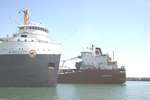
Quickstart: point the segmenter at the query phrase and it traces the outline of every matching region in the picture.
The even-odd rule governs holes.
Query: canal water
[[[57,86],[53,87],[23,87],[0,87],[0,100],[150,100],[150,82],[136,81],[129,81],[122,85],[110,84],[58,84]]]

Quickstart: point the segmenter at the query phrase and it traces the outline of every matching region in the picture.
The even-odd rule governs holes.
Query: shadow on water
[[[0,100],[58,100],[57,98],[56,87],[32,87],[34,88],[30,87],[24,87],[26,88],[21,87],[15,88],[17,87],[0,87]]]
[[[34,88],[28,87],[24,88],[20,87],[19,88],[13,87],[0,87],[0,100],[111,100],[111,98],[114,94],[115,93],[120,93],[125,85],[110,85],[100,84],[102,85],[96,84],[59,84],[55,87],[32,87]],[[119,98],[117,95],[117,98],[112,100],[122,100],[120,96]]]
[[[57,93],[59,96],[59,100],[120,100],[124,100],[122,95],[126,93],[124,93],[125,91],[126,85],[113,84],[109,85],[111,84],[59,84],[57,87]],[[112,98],[113,96],[113,99]]]
[[[149,93],[150,86],[150,82],[127,82],[124,84],[58,84],[57,89],[58,100],[150,100],[150,91]]]

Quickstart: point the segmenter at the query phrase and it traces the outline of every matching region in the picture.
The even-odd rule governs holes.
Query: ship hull
[[[47,86],[56,85],[57,81],[57,73],[60,59],[60,55],[54,54],[37,54],[36,56],[32,57],[30,55],[26,54],[11,54],[9,55],[0,55],[0,86]],[[51,64],[50,68],[49,65],[49,64]]]
[[[108,83],[109,85],[109,83],[112,84],[121,84],[125,82],[126,81],[126,77],[125,70],[119,70],[121,69],[113,70],[109,70],[93,69],[85,69],[87,70],[83,70],[72,72],[64,71],[64,73],[59,73],[58,76],[58,82],[61,83],[79,83],[94,84]]]

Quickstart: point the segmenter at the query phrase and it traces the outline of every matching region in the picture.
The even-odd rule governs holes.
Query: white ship
[[[23,25],[18,26],[19,29],[18,32],[6,38],[0,38],[0,86],[44,86],[55,85],[57,82],[57,73],[59,65],[62,47],[61,43],[56,43],[52,41],[48,38],[48,32],[49,32],[47,28],[41,25],[37,24],[33,24],[29,22],[29,13],[28,9],[23,9],[24,17],[24,21]]]

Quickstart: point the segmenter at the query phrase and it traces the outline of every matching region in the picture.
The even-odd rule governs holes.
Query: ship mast
[[[22,24],[27,25],[29,24],[29,12],[27,8],[25,8],[24,10],[23,8],[24,18],[24,23]]]
[[[114,50],[113,52],[113,62],[114,60]]]

